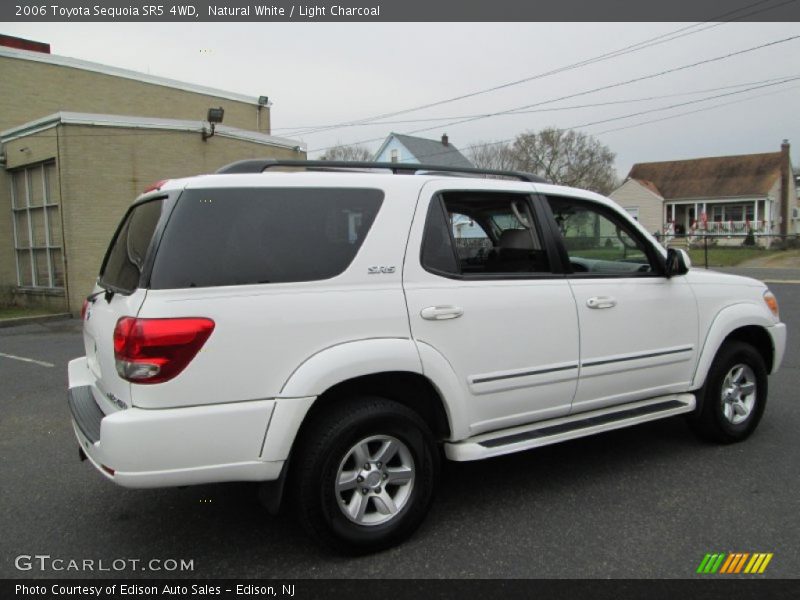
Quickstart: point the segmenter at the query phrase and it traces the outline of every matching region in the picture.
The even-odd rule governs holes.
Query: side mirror
[[[668,248],[665,267],[665,274],[667,278],[679,275],[683,275],[687,273],[691,267],[691,260],[687,252],[682,249]]]

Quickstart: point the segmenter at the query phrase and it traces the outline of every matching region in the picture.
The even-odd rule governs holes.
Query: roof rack
[[[382,169],[390,171],[394,174],[413,175],[423,171],[428,174],[445,175],[461,174],[466,175],[487,175],[508,177],[527,182],[538,183],[548,183],[545,179],[533,174],[519,171],[496,170],[464,167],[450,167],[437,165],[385,162],[313,160],[315,161],[272,159],[249,159],[235,162],[225,166],[216,171],[217,174],[232,174],[261,173],[271,168],[286,167],[303,168],[309,170],[339,170]]]

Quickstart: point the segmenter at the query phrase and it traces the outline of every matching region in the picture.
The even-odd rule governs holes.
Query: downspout
[[[62,255],[64,278],[64,284],[67,312],[71,312],[69,286],[69,272],[67,254],[67,247],[64,220],[64,197],[62,187],[62,157],[60,149],[60,132],[62,125],[60,124],[55,127],[57,148],[56,157],[56,164],[58,176],[59,204],[59,211],[61,223]]]

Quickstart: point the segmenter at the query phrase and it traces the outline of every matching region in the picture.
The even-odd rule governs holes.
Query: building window
[[[60,212],[56,190],[56,178],[55,163],[48,162],[8,172],[11,177],[12,212],[18,286],[26,288],[64,289],[64,273],[62,232]]]
[[[625,207],[625,209],[629,214],[632,218],[638,221],[639,219],[639,207],[637,206],[635,207]]]
[[[390,152],[390,161],[393,162],[399,162],[399,153],[398,149],[392,149]]]

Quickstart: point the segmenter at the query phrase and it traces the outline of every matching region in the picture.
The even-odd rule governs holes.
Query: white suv
[[[250,160],[232,164],[216,174],[169,181],[144,194],[130,208],[114,236],[83,314],[86,356],[69,363],[69,403],[81,451],[106,478],[126,487],[157,487],[229,481],[260,481],[270,508],[291,504],[308,530],[330,546],[365,552],[395,544],[411,534],[426,514],[437,482],[440,455],[455,461],[480,460],[683,413],[702,436],[724,443],[742,440],[755,430],[767,401],[767,375],[779,369],[787,335],[774,296],[757,280],[691,269],[683,251],[666,250],[611,200],[590,192],[548,184],[526,174],[459,170],[414,165]]]

